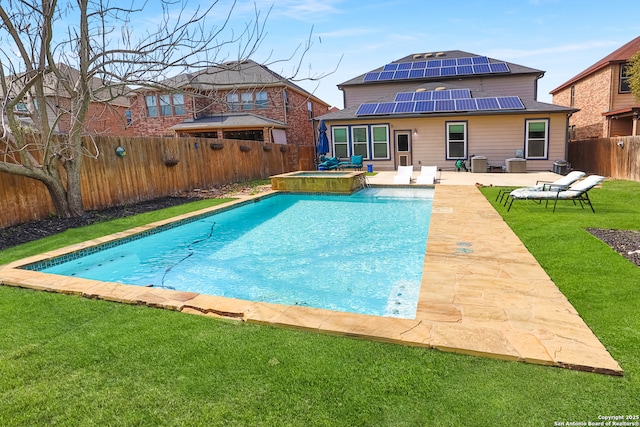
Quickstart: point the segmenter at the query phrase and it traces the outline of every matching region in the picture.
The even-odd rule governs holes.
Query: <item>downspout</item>
[[[568,113],[566,119],[565,143],[565,153],[564,160],[565,158],[568,162],[568,149],[570,138],[569,139],[570,127],[570,117],[574,114],[572,113]]]

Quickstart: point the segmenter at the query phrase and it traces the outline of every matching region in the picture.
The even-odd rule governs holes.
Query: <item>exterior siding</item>
[[[481,116],[460,116],[401,119],[381,119],[364,122],[342,121],[331,121],[331,126],[385,124],[390,126],[390,144],[392,154],[394,149],[394,133],[401,131],[409,131],[411,135],[412,163],[417,170],[422,165],[448,169],[454,169],[455,160],[446,160],[446,121],[467,121],[468,141],[468,155],[479,155],[486,156],[489,165],[500,166],[505,165],[505,159],[516,157],[516,149],[525,150],[525,119],[549,119],[549,144],[547,160],[527,160],[527,171],[541,171],[552,170],[554,161],[566,158],[566,114],[526,114]],[[365,164],[372,164],[375,170],[393,170],[398,168],[393,154],[391,160],[365,160]],[[329,131],[330,143],[333,134]]]
[[[611,110],[614,111],[630,107],[630,106],[637,105],[634,95],[631,93],[619,93],[620,83],[620,67],[624,64],[616,64],[614,68],[613,75],[613,86],[611,91],[612,97],[612,106]]]

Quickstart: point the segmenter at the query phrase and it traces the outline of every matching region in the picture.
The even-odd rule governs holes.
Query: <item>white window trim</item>
[[[390,136],[389,125],[383,124],[370,125],[371,129],[371,159],[374,160],[382,160],[380,159],[386,160],[390,159]],[[386,147],[387,155],[383,157],[375,157],[375,150],[374,148],[376,144],[382,144],[382,142],[376,142],[374,139],[374,128],[385,128],[386,136]]]
[[[549,119],[543,118],[545,119],[525,119],[525,158],[533,160],[544,160],[548,159],[549,141],[549,127],[550,123]],[[541,123],[539,122],[545,123],[544,150],[544,156],[529,156],[529,141],[539,141],[539,138],[529,139],[529,125],[532,123]]]
[[[371,140],[369,132],[369,126],[365,125],[360,125],[356,126],[352,126],[350,130],[351,130],[350,135],[351,142],[350,147],[350,155],[355,155],[355,145],[364,145],[366,149],[366,155],[363,155],[363,159],[370,160],[370,154],[369,149],[370,151],[369,143],[370,145]],[[354,133],[356,129],[365,129],[366,140],[363,142],[355,142]]]
[[[446,153],[446,160],[457,160],[461,158],[466,159],[468,155],[468,121],[447,121],[445,124]],[[463,155],[462,157],[450,155],[450,143],[452,142],[450,139],[450,134],[449,127],[452,125],[463,125],[464,129],[464,137],[463,142],[464,146]],[[453,141],[458,143],[461,141]]]
[[[332,126],[331,129],[331,136],[332,152],[335,157],[336,153],[336,144],[343,145],[345,145],[347,149],[347,155],[349,155],[350,151],[350,146],[349,135],[350,135],[348,126]],[[344,129],[347,140],[344,142],[340,142],[336,143],[335,138],[335,130],[339,130],[337,129]]]

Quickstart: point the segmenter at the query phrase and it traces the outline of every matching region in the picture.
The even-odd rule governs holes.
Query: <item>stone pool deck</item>
[[[168,222],[161,222],[19,261],[0,267],[0,284],[72,294],[126,303],[141,304],[196,314],[235,319],[409,345],[428,347],[445,351],[622,376],[622,369],[584,322],[580,316],[475,185],[529,185],[539,179],[558,178],[552,173],[528,174],[479,174],[443,172],[440,183],[435,185],[435,196],[423,272],[423,280],[416,318],[411,320],[371,316],[303,307],[252,302],[186,292],[135,286],[51,275],[17,268],[22,265],[126,236]],[[382,172],[368,181],[373,184],[388,184],[394,173]]]

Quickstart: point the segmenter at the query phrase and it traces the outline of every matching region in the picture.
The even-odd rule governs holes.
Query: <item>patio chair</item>
[[[412,179],[413,167],[412,165],[408,166],[398,166],[397,174],[394,177],[394,184],[410,184]]]
[[[339,164],[340,163],[338,158],[336,157],[330,157],[326,158],[321,158],[322,162],[318,164],[318,169],[321,170],[330,170],[337,169]]]
[[[573,171],[568,174],[554,181],[536,181],[536,183],[533,187],[519,188],[518,190],[540,191],[547,190],[556,190],[567,189],[572,184],[586,175],[583,171]],[[496,196],[496,200],[502,203],[504,198],[505,206],[508,199],[508,194],[517,189],[511,188],[506,189],[501,189]]]
[[[553,213],[555,210],[558,200],[571,200],[575,203],[577,200],[583,209],[585,204],[589,205],[593,213],[596,213],[587,192],[604,181],[605,177],[597,175],[590,175],[582,180],[574,183],[570,187],[562,189],[540,190],[531,190],[526,188],[513,190],[509,195],[511,199],[508,210],[509,211],[512,205],[515,200],[525,200],[546,201],[547,206],[550,200],[554,201]]]
[[[342,168],[361,170],[363,166],[363,156],[361,155],[354,155],[353,157],[352,155],[350,161],[346,162],[339,162],[338,169],[344,169]]]
[[[420,175],[417,177],[416,182],[418,184],[434,184],[437,179],[437,166],[422,166]]]

